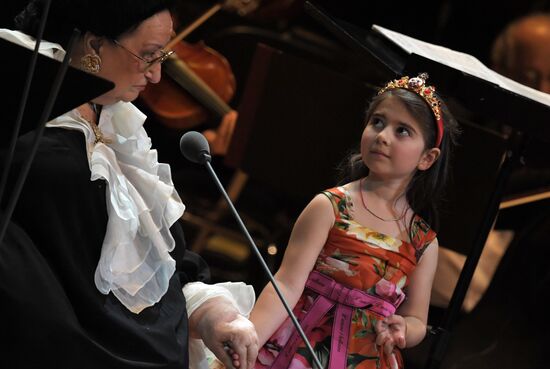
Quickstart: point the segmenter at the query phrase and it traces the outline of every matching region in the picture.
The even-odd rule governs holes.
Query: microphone
[[[200,133],[195,131],[191,131],[186,133],[181,137],[180,142],[180,149],[185,158],[190,161],[199,164],[203,165],[208,162],[208,164],[211,160],[209,145],[205,137]]]
[[[279,298],[283,304],[291,320],[307,347],[312,357],[317,368],[321,369],[322,365],[310,344],[298,321],[280,290],[273,276],[254,241],[250,235],[247,229],[215,172],[210,163],[211,159],[209,145],[206,139],[201,133],[195,131],[191,131],[184,134],[180,140],[180,150],[186,159],[197,164],[205,165],[207,169],[228,205],[234,218],[235,218],[253,251],[273,286]]]

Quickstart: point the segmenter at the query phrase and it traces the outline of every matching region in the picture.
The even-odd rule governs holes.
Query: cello
[[[163,66],[163,71],[171,78],[162,78],[158,84],[147,84],[147,88],[139,95],[145,104],[154,112],[160,122],[168,127],[183,130],[188,130],[198,125],[208,118],[209,112],[213,112],[219,117],[223,117],[233,109],[226,104],[234,94],[236,86],[235,78],[226,59],[214,50],[201,43],[193,44],[179,42],[171,49],[176,52],[166,60]]]
[[[221,8],[220,4],[216,4],[188,27],[178,34],[164,49],[175,51],[163,64],[163,72],[171,78],[162,78],[158,84],[148,84],[146,89],[139,96],[157,117],[160,122],[168,127],[183,130],[191,129],[204,121],[212,111],[219,117],[223,117],[233,110],[226,104],[234,94],[236,87],[235,78],[228,62],[223,56],[201,42],[194,45],[181,40]]]

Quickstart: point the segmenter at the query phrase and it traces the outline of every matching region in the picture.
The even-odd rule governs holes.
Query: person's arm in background
[[[223,117],[221,122],[219,126],[215,129],[211,129],[203,131],[203,134],[207,140],[209,144],[211,153],[214,155],[224,155],[227,153],[235,127],[238,116],[238,114],[236,111],[232,110]]]

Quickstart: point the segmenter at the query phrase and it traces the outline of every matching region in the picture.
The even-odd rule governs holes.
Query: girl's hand
[[[376,344],[382,347],[385,353],[389,359],[391,368],[397,368],[397,363],[393,352],[395,345],[401,349],[406,347],[406,335],[407,325],[405,319],[399,315],[393,315],[381,320],[377,321],[375,328],[377,335],[376,340]]]

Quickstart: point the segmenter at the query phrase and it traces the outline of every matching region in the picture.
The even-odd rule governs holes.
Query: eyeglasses
[[[133,56],[141,61],[146,64],[144,71],[150,68],[156,64],[161,64],[169,58],[174,52],[173,50],[167,51],[160,49],[158,50],[149,57],[142,57],[136,54],[121,44],[117,40],[113,40],[115,44],[129,53]]]

